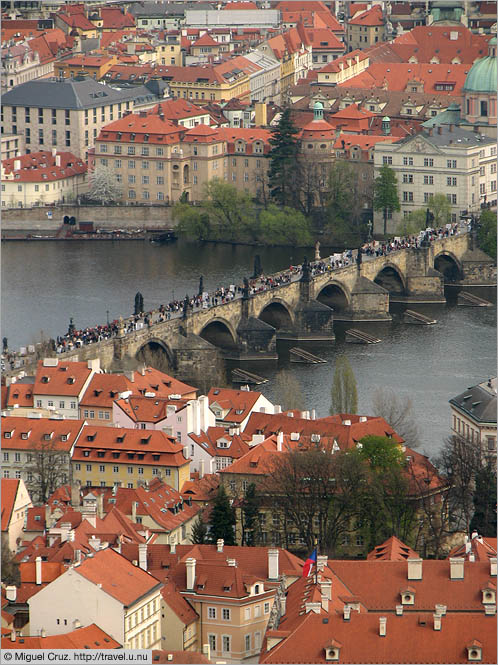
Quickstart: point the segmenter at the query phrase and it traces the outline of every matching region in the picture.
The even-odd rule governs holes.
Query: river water
[[[38,341],[42,330],[45,337],[55,337],[66,332],[70,316],[78,329],[132,314],[135,292],[143,293],[145,310],[198,291],[200,274],[204,276],[204,289],[210,291],[221,285],[237,284],[252,273],[255,253],[260,254],[264,271],[268,274],[302,261],[305,250],[222,245],[178,243],[160,246],[141,241],[120,241],[22,242],[11,241],[2,244],[2,303],[1,336],[8,337],[10,349]],[[450,420],[448,400],[468,387],[496,374],[496,306],[484,308],[460,307],[453,302],[418,310],[431,315],[439,322],[432,326],[407,325],[402,323],[399,310],[393,312],[393,322],[370,325],[364,329],[382,339],[381,343],[373,345],[348,344],[344,342],[344,324],[336,324],[336,342],[316,347],[315,352],[329,362],[319,365],[290,364],[285,354],[277,364],[252,368],[271,380],[259,388],[270,398],[279,403],[273,379],[279,368],[287,367],[300,382],[307,408],[316,408],[318,417],[328,415],[335,358],[341,353],[348,356],[357,380],[360,413],[370,414],[372,393],[376,387],[391,387],[400,395],[411,397],[421,432],[421,452],[435,453],[448,433]],[[488,289],[476,294],[496,302],[496,290]]]

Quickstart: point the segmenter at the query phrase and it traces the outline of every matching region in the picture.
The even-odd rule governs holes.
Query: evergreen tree
[[[14,558],[14,553],[10,550],[7,537],[2,533],[1,544],[1,562],[2,582],[6,585],[20,585],[20,576],[19,567]]]
[[[496,487],[497,479],[496,472],[489,461],[488,464],[479,471],[476,476],[475,490],[473,498],[474,508],[474,514],[470,523],[470,532],[477,531],[481,536],[488,537],[496,537],[497,527],[497,518]]]
[[[480,217],[480,224],[477,236],[479,247],[491,257],[496,260],[497,256],[497,226],[496,213],[490,210],[483,210]]]
[[[209,535],[211,543],[216,544],[218,539],[223,539],[226,545],[235,545],[235,514],[227,495],[224,486],[220,485],[211,513],[210,520],[210,528]]]
[[[258,523],[260,501],[256,491],[256,487],[254,483],[250,483],[245,493],[243,508],[243,530],[242,545],[252,546],[256,546],[257,536],[256,531]]]
[[[387,217],[389,213],[400,210],[400,206],[397,189],[397,182],[395,172],[385,164],[380,168],[379,176],[375,179],[374,188],[374,199],[373,206],[375,210],[383,210],[384,224],[383,232],[386,236],[387,228]]]
[[[355,377],[349,361],[346,356],[338,356],[336,363],[331,392],[331,402],[330,415],[341,413],[357,414],[358,405],[357,387]]]
[[[299,149],[296,135],[299,130],[294,125],[291,119],[290,108],[283,111],[279,122],[273,131],[269,141],[272,147],[269,156],[270,160],[269,179],[271,196],[279,205],[292,205],[296,198],[295,186],[296,166]]]
[[[207,526],[203,519],[203,510],[198,515],[198,516],[192,527],[191,540],[192,544],[203,544],[207,542]]]

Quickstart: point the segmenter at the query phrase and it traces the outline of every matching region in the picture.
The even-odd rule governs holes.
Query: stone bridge
[[[124,329],[113,339],[83,347],[74,352],[66,353],[65,357],[77,356],[81,360],[99,356],[104,367],[141,354],[146,349],[161,354],[171,372],[176,372],[186,380],[194,381],[219,372],[223,359],[250,360],[276,360],[276,340],[334,340],[333,320],[361,322],[390,320],[389,302],[422,303],[441,303],[445,301],[444,284],[450,282],[463,285],[495,284],[493,261],[475,246],[473,237],[468,233],[435,240],[428,246],[394,251],[385,256],[367,259],[342,268],[313,275],[308,267],[304,267],[301,276],[286,284],[251,295],[246,291],[243,296],[207,309],[188,311],[186,315],[125,334]]]

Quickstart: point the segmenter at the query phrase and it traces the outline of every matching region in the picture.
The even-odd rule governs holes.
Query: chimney
[[[224,542],[224,540],[222,539],[218,539],[217,542],[217,552],[223,552]]]
[[[237,565],[236,559],[231,558],[227,558],[227,565],[230,567],[236,567]]]
[[[268,579],[273,580],[277,580],[279,577],[279,549],[268,549]]]
[[[80,549],[76,549],[75,551],[74,558],[74,563],[76,564],[80,564],[81,562],[81,551]]]
[[[60,155],[56,155],[55,158],[55,166],[60,167],[61,165],[61,159]]]
[[[315,409],[311,409],[311,420],[316,420],[316,411]]]
[[[75,538],[75,533],[74,529],[70,529],[72,530],[69,530],[67,540],[70,542],[74,542]],[[98,544],[100,544],[100,540],[98,538]],[[93,526],[95,526],[94,524]]]
[[[131,518],[133,522],[136,522],[137,512],[138,502],[134,501],[133,501],[131,506],[132,512]]]
[[[42,560],[40,556],[37,556],[35,560],[36,582],[37,586],[42,584]]]
[[[199,479],[203,478],[205,473],[205,462],[203,459],[200,461],[199,468]]]
[[[145,571],[147,571],[147,543],[141,543],[138,545],[139,557],[139,567]]]
[[[21,169],[21,160],[17,159],[15,159],[14,162],[14,171],[17,171]]]
[[[351,607],[348,605],[344,605],[343,612],[343,617],[344,621],[350,621],[351,611]]]
[[[6,589],[6,596],[7,600],[11,602],[15,602],[16,600],[17,594],[17,590],[16,586],[7,586]]]
[[[325,567],[327,564],[328,559],[327,555],[318,555],[317,558],[317,571],[319,572],[323,571]]]
[[[328,613],[329,609],[329,600],[326,596],[322,594],[321,599],[321,607],[324,611]]]
[[[441,617],[438,613],[434,613],[433,616],[434,623],[433,626],[435,631],[440,631],[441,629]]]
[[[51,156],[55,158],[57,154],[57,148],[55,147],[54,146],[51,150]]]
[[[193,591],[195,584],[195,573],[196,559],[189,557],[186,561],[186,587],[188,591]]]
[[[40,631],[40,636],[41,638],[45,638],[46,636],[46,631],[43,627]]]
[[[283,432],[279,432],[277,435],[277,452],[282,452],[283,436]]]
[[[403,614],[403,605],[396,605],[395,610],[397,616],[402,616]]]
[[[446,614],[447,606],[442,604],[436,604],[435,607],[435,613],[439,614],[441,616],[445,616]]]
[[[450,569],[450,580],[464,580],[464,559],[457,557],[449,557]]]
[[[78,618],[73,621],[73,629],[75,630],[80,628],[81,627],[81,623]]]
[[[320,614],[321,608],[322,607],[321,602],[308,602],[306,603],[305,604],[305,613],[307,614],[311,612],[313,612],[317,614]]]
[[[104,506],[103,508],[104,500],[104,495],[100,492],[97,496],[97,516],[99,519],[103,519],[104,515]]]
[[[428,133],[429,137],[432,137],[433,135],[433,129],[432,127],[428,129]]]
[[[379,617],[379,636],[381,636],[385,637],[386,635],[386,631],[387,617]]]
[[[492,557],[489,559],[490,563],[490,576],[495,577],[497,576],[497,557]]]
[[[71,486],[71,505],[73,509],[77,509],[81,504],[80,485],[79,481],[75,481],[77,482]]]
[[[332,590],[332,580],[327,578],[322,580],[320,583],[321,592],[328,600],[332,600],[331,594]]]
[[[407,563],[408,564],[407,571],[407,580],[422,580],[422,568],[423,560],[420,558],[408,558]]]
[[[171,554],[175,554],[176,552],[176,542],[172,542],[171,544],[170,542],[170,552]]]
[[[190,459],[189,454],[189,450],[188,446],[184,446],[183,449],[183,455],[186,460]]]
[[[485,611],[485,615],[490,616],[494,616],[496,613],[496,605],[486,605],[484,609]]]
[[[11,642],[16,642],[16,632],[14,628],[12,628],[10,638]]]

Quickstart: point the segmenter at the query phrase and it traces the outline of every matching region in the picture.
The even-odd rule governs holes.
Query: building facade
[[[451,430],[457,436],[462,437],[474,443],[480,443],[483,457],[491,456],[496,457],[497,444],[496,440],[497,430],[496,412],[497,398],[497,379],[494,377],[483,383],[470,387],[465,392],[449,400],[451,411]]]

